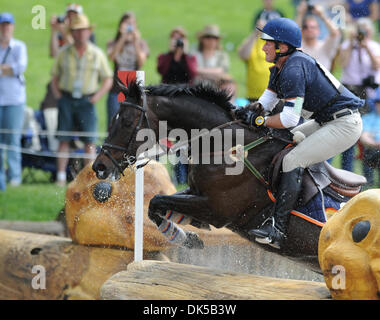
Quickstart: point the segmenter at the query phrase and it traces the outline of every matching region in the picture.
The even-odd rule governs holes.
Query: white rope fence
[[[86,159],[94,159],[94,155],[89,153],[67,152],[43,151],[30,148],[19,147],[11,145],[5,144],[0,143],[0,149],[4,150],[8,150],[25,154],[43,157],[65,158]],[[45,137],[50,136],[66,136],[75,138],[82,137],[92,137],[103,138],[107,137],[108,133],[106,132],[94,133],[90,133],[75,131],[58,131],[54,132],[45,130],[38,130],[38,132],[30,132],[30,130],[20,130],[4,129],[0,129],[0,134],[17,134],[21,135],[25,137],[31,136],[32,137],[37,135]]]
[[[0,149],[13,151],[18,152],[23,154],[27,154],[37,156],[45,157],[66,158],[90,159],[94,159],[94,155],[89,153],[83,153],[63,152],[41,151],[34,151],[28,148],[25,148],[13,146],[5,144],[0,144]]]
[[[96,137],[103,138],[107,137],[108,133],[106,132],[95,133],[74,131],[56,131],[54,132],[46,130],[38,130],[38,135],[41,136],[61,136],[82,137]],[[35,133],[31,133],[31,131],[29,130],[20,130],[4,129],[0,129],[0,134],[19,134],[27,136],[28,135],[35,135]]]

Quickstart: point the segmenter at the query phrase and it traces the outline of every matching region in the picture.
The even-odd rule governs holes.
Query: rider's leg
[[[280,248],[286,236],[288,223],[290,212],[294,208],[300,192],[301,191],[302,179],[304,168],[299,167],[288,172],[284,172],[281,177],[280,185],[276,194],[276,200],[274,214],[271,221],[268,220],[265,224],[258,229],[251,230],[249,233],[256,236],[258,242],[270,244],[276,248]]]
[[[265,224],[261,228],[250,231],[250,233],[262,238],[261,242],[269,243],[276,247],[280,246],[286,232],[287,218],[297,199],[300,189],[301,183],[301,175],[302,169],[319,162],[324,161],[344,151],[356,143],[360,136],[362,128],[361,116],[357,113],[348,116],[339,118],[326,124],[315,131],[316,127],[316,122],[307,123],[292,130],[294,132],[300,129],[307,129],[305,130],[299,130],[307,137],[284,157],[282,166],[283,174],[277,195],[277,200],[275,206],[274,223],[270,224]],[[294,196],[286,192],[287,189],[295,194]],[[288,202],[287,205],[282,203]],[[278,221],[276,223],[276,216]]]

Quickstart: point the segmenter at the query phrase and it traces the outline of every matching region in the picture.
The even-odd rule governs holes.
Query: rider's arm
[[[304,98],[298,97],[297,98],[287,99],[284,105],[283,111],[275,115],[268,117],[266,117],[265,122],[265,126],[272,128],[277,128],[279,129],[295,127],[298,123],[300,119],[303,102]]]
[[[268,88],[264,92],[258,100],[258,101],[263,107],[265,111],[272,111],[280,100],[275,92]]]

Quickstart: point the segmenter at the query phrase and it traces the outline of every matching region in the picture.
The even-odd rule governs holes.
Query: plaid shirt
[[[61,49],[53,66],[52,71],[52,76],[58,76],[59,81],[58,82],[59,89],[72,93],[74,88],[74,83],[79,80],[82,85],[82,94],[85,95],[93,94],[98,90],[100,82],[107,78],[112,77],[112,72],[108,64],[107,58],[101,49],[89,42],[85,51],[81,58],[79,56],[73,44],[65,46]]]

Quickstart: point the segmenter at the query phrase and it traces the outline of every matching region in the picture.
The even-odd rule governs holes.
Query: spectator
[[[258,12],[254,17],[252,26],[254,30],[256,28],[259,20],[265,21],[264,22],[264,24],[269,21],[276,18],[284,17],[284,14],[279,10],[275,8],[273,4],[274,0],[264,0],[262,1],[263,5],[263,9]]]
[[[74,18],[78,15],[83,13],[83,7],[78,4],[73,3],[67,5],[64,15],[57,16],[53,15],[50,20],[51,32],[49,49],[50,57],[55,58],[57,55],[59,50],[63,45],[68,44],[72,44],[73,40],[72,36],[70,32],[70,25]],[[95,37],[94,33],[91,33],[90,40],[93,43],[95,43]]]
[[[314,5],[312,11],[308,10],[308,6],[306,1],[302,1],[297,9],[298,15],[297,13],[296,21],[302,29],[302,50],[306,53],[314,58],[331,72],[332,63],[337,53],[340,41],[340,31],[324,12],[323,7],[319,5]],[[316,17],[319,17],[327,27],[329,32],[327,37],[319,41],[320,27]]]
[[[97,47],[90,42],[89,39],[93,28],[86,15],[77,15],[73,20],[70,26],[70,31],[74,40],[73,44],[65,46],[59,53],[52,70],[52,88],[56,98],[58,99],[58,131],[72,131],[76,130],[91,134],[97,133],[97,119],[95,105],[98,100],[109,90],[112,84],[112,72],[109,67],[105,54]],[[66,167],[69,159],[65,157],[58,157],[57,162],[57,185],[64,185],[66,182]],[[96,136],[81,137],[85,144],[85,152],[95,156],[95,148],[94,143]],[[69,152],[69,143],[73,138],[69,136],[58,136],[60,141],[58,151],[63,152]],[[86,159],[85,164],[91,160]]]
[[[73,43],[73,39],[70,32],[70,25],[75,16],[83,13],[83,9],[81,5],[77,4],[69,4],[66,8],[64,15],[56,16],[58,15],[53,15],[50,20],[51,33],[50,37],[49,50],[49,54],[51,58],[55,58],[57,56],[58,52],[64,45]],[[40,105],[41,109],[57,108],[57,102],[52,91],[51,82],[48,82],[46,94],[43,100]],[[95,43],[95,36],[93,32],[90,37],[91,42]]]
[[[220,40],[221,36],[219,28],[217,25],[206,25],[202,31],[198,33],[198,50],[194,52],[196,58],[197,64],[197,76],[196,81],[200,81],[204,80],[211,81],[217,81],[218,77],[224,73],[228,73],[230,64],[229,57],[227,53],[221,50]]]
[[[0,14],[0,129],[14,130],[15,132],[10,134],[0,133],[0,143],[8,146],[11,148],[20,148],[21,144],[21,132],[23,125],[24,112],[26,101],[25,82],[23,74],[27,66],[27,52],[26,45],[21,41],[13,38],[14,27],[15,21],[12,14],[4,12]],[[10,186],[17,186],[21,184],[22,180],[22,176],[21,153],[17,150],[10,150],[3,151],[0,147],[0,190],[5,190],[6,186],[6,180],[8,179]],[[7,156],[8,168],[7,177],[5,171],[3,155],[5,152]]]
[[[140,70],[144,64],[149,54],[149,48],[145,40],[142,39],[137,24],[136,18],[134,12],[125,12],[122,16],[120,20],[115,38],[107,44],[107,52],[108,56],[114,63],[114,76],[112,88],[108,95],[107,104],[107,122],[109,126],[113,117],[117,112],[120,106],[117,97],[119,93],[117,86],[118,71],[135,70]]]
[[[188,46],[187,33],[181,26],[175,28],[170,32],[169,39],[169,52],[159,55],[158,60],[157,69],[162,77],[162,83],[192,83],[197,71],[197,65],[195,57],[187,53]]]
[[[249,100],[253,102],[258,100],[265,90],[269,81],[270,72],[269,69],[273,64],[266,61],[264,52],[262,48],[266,42],[259,37],[260,33],[255,27],[253,32],[243,41],[238,50],[239,57],[246,63],[246,70],[247,74],[246,81],[246,95]],[[256,26],[261,29],[263,28],[267,21],[259,19]]]
[[[356,27],[351,31],[347,40],[342,43],[340,55],[340,60],[342,67],[342,75],[341,80],[343,84],[357,95],[364,99],[374,97],[374,92],[373,88],[380,83],[380,44],[374,40],[372,40],[374,33],[374,27],[370,19],[366,18],[361,18],[357,20]]]
[[[362,117],[363,121],[363,131],[360,140],[363,146],[363,151],[364,155],[363,160],[363,170],[364,174],[368,181],[368,185],[373,186],[374,184],[373,169],[378,169],[379,179],[378,181],[380,182],[380,88],[378,88],[376,96],[374,100],[375,106],[375,110],[366,114]]]
[[[225,90],[229,95],[230,93],[230,102],[237,107],[243,107],[249,104],[251,102],[245,98],[241,98],[236,96],[237,92],[237,86],[236,82],[231,75],[227,74],[223,74],[220,78],[217,83],[217,87],[222,90]]]
[[[184,28],[178,26],[171,31],[169,37],[169,52],[159,55],[158,60],[157,69],[162,77],[162,83],[192,83],[196,74],[197,68],[197,63],[195,57],[187,53],[188,45],[187,34]],[[179,162],[173,167],[177,184],[183,184],[187,183],[187,175],[188,165]]]
[[[374,87],[379,83],[380,77],[380,45],[372,39],[374,31],[373,25],[370,19],[366,18],[361,18],[357,20],[356,27],[351,31],[347,40],[342,43],[339,57],[342,68],[341,82],[350,90],[361,98],[366,99],[373,97],[374,93]],[[353,171],[353,162],[355,151],[354,146],[342,153],[342,169]],[[366,105],[364,112],[369,108]]]
[[[374,24],[378,20],[379,16],[379,3],[375,0],[346,0],[345,2],[345,6],[348,13],[347,18],[348,22],[353,22],[358,19],[361,18],[370,18]]]

